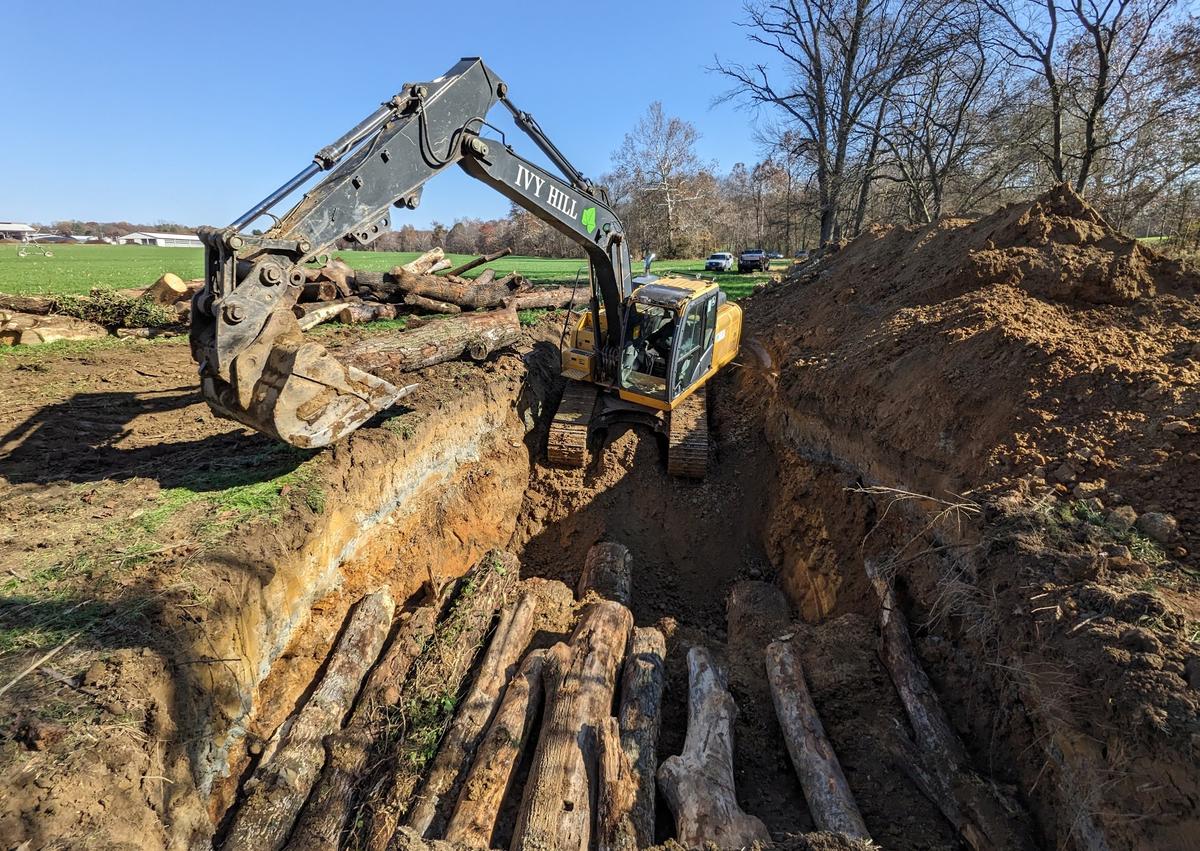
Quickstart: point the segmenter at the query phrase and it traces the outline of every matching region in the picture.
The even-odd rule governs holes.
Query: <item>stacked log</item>
[[[348,712],[367,670],[377,657],[386,638],[394,610],[394,603],[385,589],[366,597],[359,603],[333,653],[321,683],[294,720],[269,761],[261,765],[248,785],[249,793],[234,819],[223,847],[229,849],[278,849],[282,846],[322,767],[324,760],[324,737],[337,730]]]
[[[608,815],[599,831],[601,848],[634,850],[653,845],[655,829],[655,774],[657,767],[657,746],[661,721],[662,696],[664,691],[666,646],[663,634],[658,629],[637,627],[633,630],[629,652],[623,667],[618,715],[619,745],[623,759],[629,768],[628,792],[609,796],[609,800],[622,802],[619,808],[608,808]]]
[[[904,706],[916,742],[901,739],[893,749],[903,768],[927,797],[936,805],[959,832],[966,844],[977,851],[989,848],[1033,849],[1034,845],[1027,816],[1016,802],[1010,799],[974,771],[962,743],[953,729],[913,648],[905,616],[899,609],[891,584],[874,563],[868,561],[864,567],[880,600],[881,657]]]
[[[463,314],[429,321],[415,328],[411,327],[402,334],[379,336],[355,342],[338,354],[346,363],[398,384],[401,374],[466,355],[475,360],[483,360],[495,350],[514,344],[520,337],[520,326],[515,310],[499,310],[490,312]]]
[[[774,704],[794,768],[800,781],[809,810],[818,829],[866,840],[870,837],[831,744],[827,737],[805,681],[799,653],[793,637],[771,642],[766,651],[766,667]]]
[[[588,851],[592,838],[597,786],[596,775],[599,759],[599,729],[610,717],[617,675],[632,625],[632,615],[626,607],[616,602],[604,600],[593,603],[585,610],[568,643],[557,643],[547,654],[544,669],[547,707],[515,828],[511,849],[573,849]]]
[[[369,754],[377,738],[382,734],[388,709],[399,700],[401,686],[434,630],[439,606],[427,605],[403,618],[386,652],[370,676],[349,720],[343,729],[326,740],[327,757],[323,771],[311,794],[292,835],[290,847],[296,851],[336,851],[352,807],[353,795],[367,773]]]
[[[693,647],[688,654],[689,687],[688,696],[688,726],[682,755],[669,757],[658,770],[657,779],[675,819],[677,842],[688,848],[703,847],[708,841],[721,848],[741,848],[757,842],[770,843],[770,835],[762,821],[740,809],[736,798],[733,768],[733,725],[737,715],[737,707],[725,684],[725,679],[711,653],[704,647]]]
[[[385,851],[410,808],[414,792],[426,766],[434,754],[429,753],[430,744],[440,739],[451,719],[450,713],[496,612],[509,602],[519,577],[519,563],[513,554],[491,550],[459,585],[459,591],[446,618],[437,628],[401,692],[398,707],[403,728],[395,743],[383,756],[381,775],[368,791],[362,812],[370,819],[366,827],[365,846],[373,851]]]
[[[532,636],[537,605],[534,595],[524,593],[517,603],[504,609],[474,683],[441,744],[439,752],[408,816],[407,825],[421,835],[431,838],[442,835],[449,815],[448,805],[455,801],[462,782],[474,758],[483,734],[491,720],[501,696]]]

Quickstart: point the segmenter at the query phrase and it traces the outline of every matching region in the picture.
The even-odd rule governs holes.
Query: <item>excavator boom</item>
[[[389,230],[391,208],[416,208],[426,181],[455,164],[580,244],[589,257],[593,290],[590,307],[595,327],[601,327],[600,310],[619,319],[632,285],[624,232],[602,189],[588,182],[546,137],[532,117],[516,108],[507,98],[507,86],[479,58],[467,58],[433,81],[408,85],[334,143],[317,152],[310,165],[226,228],[204,228],[199,234],[205,246],[205,285],[193,302],[191,340],[205,398],[214,411],[297,446],[318,447],[332,443],[399,399],[407,390],[338,361],[317,342],[305,340],[293,312],[305,278],[305,267],[343,238],[364,247]],[[479,136],[488,112],[500,100],[520,126],[563,173],[564,181],[517,155],[504,143]],[[617,372],[622,322],[608,321],[606,338],[597,341],[597,379],[611,378]],[[262,236],[244,230],[320,172],[329,172]]]

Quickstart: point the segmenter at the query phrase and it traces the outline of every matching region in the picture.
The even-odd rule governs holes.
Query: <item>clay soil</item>
[[[560,386],[554,368],[558,326],[533,329],[519,350],[481,365],[448,364],[426,371],[406,408],[363,429],[333,453],[294,453],[210,415],[198,398],[186,345],[166,342],[0,359],[0,435],[0,561],[5,568],[3,683],[70,638],[60,652],[2,696],[0,836],[16,847],[202,847],[212,840],[259,748],[304,697],[353,598],[382,580],[404,601],[440,576],[403,574],[405,558],[445,577],[465,571],[485,538],[519,553],[522,575],[543,583],[542,644],[569,630],[573,589],[588,547],[601,538],[623,542],[633,552],[635,621],[663,628],[669,643],[660,758],[680,750],[686,729],[686,649],[701,644],[717,652],[740,710],[734,735],[737,797],[784,848],[856,847],[815,830],[772,709],[761,653],[768,640],[797,634],[813,697],[873,838],[882,848],[961,848],[956,832],[889,754],[891,737],[908,722],[877,651],[877,604],[862,567],[870,559],[895,579],[919,655],[977,770],[1019,803],[1038,848],[1189,848],[1200,842],[1200,614],[1195,603],[1200,501],[1200,315],[1194,279],[1111,229],[1079,199],[1061,191],[976,221],[872,231],[745,300],[747,347],[713,387],[711,475],[701,484],[670,479],[655,435],[624,429],[611,433],[587,470],[546,467],[543,430]],[[520,385],[508,433],[448,487],[454,497],[420,508],[423,526],[388,532],[334,594],[320,598],[258,688],[257,710],[229,776],[201,792],[188,701],[206,682],[192,670],[237,666],[238,660],[195,655],[195,636],[232,609],[277,555],[298,547],[379,469],[434,433],[463,398],[488,400],[489,388]],[[1130,515],[1170,515],[1175,527],[1125,526]],[[660,805],[657,839],[672,848],[670,813]],[[505,847],[512,827],[510,810],[492,840]]]

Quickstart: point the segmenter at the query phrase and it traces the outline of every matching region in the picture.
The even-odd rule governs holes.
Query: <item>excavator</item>
[[[455,165],[582,246],[589,263],[590,297],[584,310],[570,312],[560,345],[566,388],[549,429],[547,455],[554,465],[586,466],[596,433],[620,421],[647,426],[667,438],[667,466],[672,475],[703,478],[709,452],[705,386],[718,370],[736,357],[741,337],[742,311],[711,281],[648,274],[632,278],[628,240],[604,188],[586,179],[547,137],[533,117],[512,104],[506,84],[479,58],[469,56],[432,81],[408,84],[339,139],[316,153],[313,162],[227,227],[199,229],[205,249],[205,282],[194,298],[189,342],[199,369],[202,393],[213,411],[298,447],[321,447],[338,440],[411,391],[339,361],[320,344],[304,337],[293,311],[310,267],[342,238],[361,249],[389,230],[391,208],[415,210],[427,180]],[[515,153],[486,117],[498,100],[562,175],[558,177]],[[323,171],[328,173],[281,217],[270,211]],[[274,224],[260,235],[246,230],[265,215]],[[501,138],[480,135],[486,126]]]

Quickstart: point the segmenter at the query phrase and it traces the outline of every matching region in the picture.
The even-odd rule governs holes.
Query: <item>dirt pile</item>
[[[1200,516],[1200,279],[1109,227],[1096,212],[1065,188],[981,219],[870,231],[838,251],[796,268],[786,279],[757,293],[746,303],[747,337],[756,337],[771,362],[769,392],[749,381],[741,394],[761,406],[786,493],[766,534],[781,580],[806,619],[815,621],[862,609],[861,561],[873,558],[897,576],[925,663],[979,764],[1015,787],[1034,812],[1048,841],[1092,847],[1183,847],[1197,836],[1195,771],[1200,753],[1200,610],[1195,603],[1200,564],[1195,543]],[[812,509],[787,517],[786,506],[831,493],[814,470],[843,469],[858,493],[847,505],[866,525],[855,554],[819,544],[823,532]],[[824,530],[826,539],[850,531],[854,522],[836,521]],[[807,529],[800,543],[789,543],[788,529]]]

